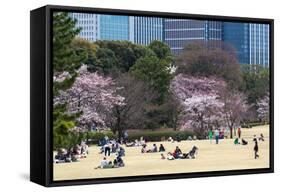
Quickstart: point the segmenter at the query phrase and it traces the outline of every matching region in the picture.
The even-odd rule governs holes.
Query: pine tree
[[[77,75],[77,71],[80,67],[82,63],[87,59],[87,52],[82,49],[78,49],[73,46],[72,43],[76,35],[80,32],[81,28],[75,28],[76,21],[69,17],[67,12],[58,12],[53,14],[53,72],[55,76],[61,73],[66,72],[68,73],[68,78],[64,79],[64,81],[60,82],[54,82],[54,95],[57,95],[58,90],[62,89],[66,89],[70,87],[73,83]]]
[[[75,27],[76,21],[70,18],[67,13],[63,12],[57,12],[53,14],[53,73],[54,77],[59,77],[63,76],[62,80],[56,81],[54,79],[53,86],[53,95],[55,96],[59,94],[59,90],[64,90],[70,88],[74,82],[77,75],[77,71],[80,67],[83,62],[87,59],[87,54],[85,50],[78,49],[73,46],[72,43],[75,37],[80,31],[81,29]],[[75,125],[75,116],[66,113],[66,104],[54,106],[53,111],[53,133],[54,141],[53,146],[55,150],[61,147],[70,147],[76,144],[78,135],[72,132],[71,130]]]

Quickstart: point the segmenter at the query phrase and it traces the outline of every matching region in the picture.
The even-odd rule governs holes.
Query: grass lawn
[[[231,170],[244,169],[269,168],[269,125],[258,126],[251,129],[242,129],[242,138],[246,139],[249,143],[247,146],[237,145],[233,145],[233,139],[228,139],[220,140],[220,144],[216,145],[214,140],[211,144],[209,140],[183,141],[179,143],[164,142],[158,142],[148,143],[148,148],[151,148],[153,143],[157,143],[158,148],[160,143],[162,143],[166,149],[165,155],[166,157],[167,152],[172,152],[176,146],[179,146],[183,153],[190,151],[193,145],[196,145],[199,149],[196,159],[180,159],[171,161],[160,159],[160,153],[151,153],[141,154],[141,147],[124,147],[126,151],[126,155],[123,159],[126,167],[110,169],[93,169],[98,166],[103,157],[103,154],[99,154],[99,147],[95,146],[88,147],[90,153],[87,158],[82,159],[78,162],[70,163],[54,164],[54,180],[65,180],[80,179],[95,178],[116,177],[125,176],[148,175],[164,174],[171,173],[204,172],[205,171]],[[259,159],[254,159],[254,143],[252,140],[254,134],[259,136],[261,132],[265,137],[265,142],[259,142]],[[115,154],[113,154],[106,159],[114,161]]]

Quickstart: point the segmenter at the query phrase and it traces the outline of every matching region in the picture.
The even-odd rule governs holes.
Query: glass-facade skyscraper
[[[132,40],[134,39],[130,39],[130,28],[131,26],[129,22],[130,22],[129,16],[109,15],[100,15],[100,40]]]
[[[149,17],[134,17],[134,43],[145,45],[151,44],[150,43],[155,40],[162,41],[163,41],[163,35],[164,20],[163,18]]]
[[[206,41],[213,40],[211,41],[221,40],[222,38],[222,31],[221,22],[213,21],[196,20],[182,19],[165,19],[164,34],[164,40],[170,47],[173,53],[178,54],[183,50],[186,45],[192,42],[197,41],[202,41],[202,40]]]
[[[253,23],[249,24],[249,50],[250,54],[249,63],[252,64],[258,64],[264,66],[269,66],[269,25],[267,24],[251,24]]]
[[[130,16],[95,14],[79,13],[70,13],[69,16],[77,20],[76,26],[82,28],[82,29],[79,35],[80,37],[90,41],[105,40],[126,40],[138,44],[147,45],[156,40],[167,43],[171,49],[172,53],[178,55],[184,48],[188,44],[195,41],[200,41],[209,42],[210,45],[219,46],[218,42],[223,41],[231,45],[235,48],[239,62],[242,64],[259,64],[265,66],[269,66],[269,25],[265,24],[246,23],[238,22],[227,22],[200,20],[184,19],[172,19],[153,17]]]
[[[133,17],[128,16],[108,15],[95,14],[77,13],[70,13],[69,16],[77,21],[76,26],[82,28],[81,32],[79,33],[79,37],[90,41],[105,40],[123,40],[134,41],[134,34]]]
[[[268,66],[269,62],[269,25],[263,24],[241,23],[227,22],[223,22],[223,40],[233,46],[236,50],[238,58],[240,63],[245,64],[260,64],[258,65]]]
[[[82,29],[79,34],[79,37],[91,41],[95,41],[99,39],[100,39],[99,34],[99,15],[95,14],[76,13],[69,13],[69,16],[74,19],[76,19],[76,27],[78,27]]]
[[[234,47],[235,51],[236,51],[239,62],[243,64],[248,64],[250,63],[249,56],[249,24],[247,23],[226,22],[223,22],[223,41],[229,44]]]

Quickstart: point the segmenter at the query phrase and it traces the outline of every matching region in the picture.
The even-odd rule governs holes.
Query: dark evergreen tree
[[[81,65],[82,62],[86,60],[87,54],[85,50],[76,47],[72,45],[72,43],[76,35],[79,33],[80,29],[76,28],[75,25],[76,21],[70,18],[67,13],[63,12],[57,12],[53,14],[53,75],[56,76],[64,72],[68,73],[68,76],[62,81],[53,81],[53,92],[54,96],[58,94],[58,90],[70,88],[73,83],[77,75],[77,70]],[[55,149],[62,147],[70,147],[77,143],[77,138],[80,138],[80,134],[76,134],[75,132],[71,132],[71,130],[75,125],[75,115],[69,115],[65,113],[66,109],[66,105],[58,105],[53,107],[53,144]]]

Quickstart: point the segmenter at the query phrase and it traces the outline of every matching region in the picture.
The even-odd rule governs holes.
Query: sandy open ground
[[[191,149],[193,145],[196,145],[199,149],[196,159],[180,159],[171,161],[160,159],[160,153],[151,153],[141,154],[141,147],[125,147],[126,155],[123,159],[126,167],[110,169],[93,169],[99,165],[103,155],[98,153],[100,148],[96,146],[91,146],[89,149],[89,153],[88,157],[77,162],[71,163],[54,164],[54,180],[69,180],[76,179],[99,178],[125,176],[148,175],[175,173],[200,172],[209,171],[228,170],[265,168],[269,168],[269,126],[260,126],[249,129],[242,129],[242,138],[244,138],[250,143],[246,146],[238,145],[233,145],[233,139],[228,139],[220,140],[220,144],[216,145],[214,140],[211,144],[209,140],[186,141],[170,143],[172,142],[155,142],[159,148],[159,143],[162,143],[166,149],[165,156],[167,152],[174,150],[177,145],[183,152],[187,152]],[[254,150],[253,152],[254,143],[252,140],[254,134],[260,135],[262,132],[265,137],[265,142],[259,142],[259,159],[254,159]],[[115,154],[113,154],[106,159],[114,161]],[[153,143],[148,143],[148,148],[151,148]]]

